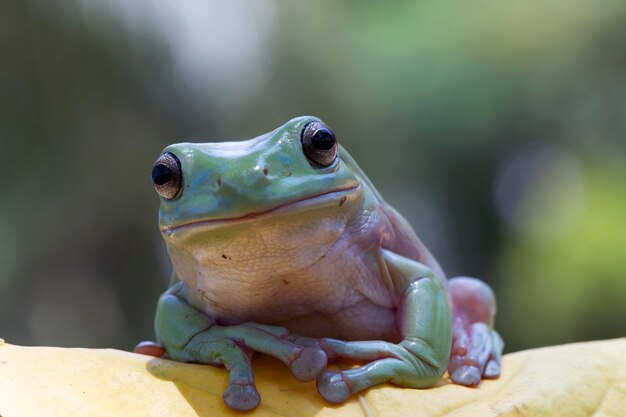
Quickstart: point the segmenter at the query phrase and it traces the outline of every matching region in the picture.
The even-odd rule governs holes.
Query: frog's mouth
[[[338,206],[342,206],[348,197],[357,193],[361,187],[360,183],[352,186],[337,189],[305,197],[276,206],[263,211],[248,213],[240,216],[202,219],[189,222],[161,227],[161,232],[166,235],[171,235],[176,232],[202,226],[214,226],[247,221],[264,217],[267,215],[300,210],[310,207],[315,207],[338,199]]]

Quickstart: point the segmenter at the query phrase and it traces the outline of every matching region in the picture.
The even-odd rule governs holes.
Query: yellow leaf
[[[503,361],[503,374],[498,380],[484,381],[477,389],[455,386],[444,379],[435,388],[423,390],[400,388],[387,385],[374,388],[340,406],[331,406],[318,396],[314,383],[302,383],[295,380],[284,366],[271,358],[258,356],[254,364],[257,385],[263,399],[258,409],[246,416],[394,416],[568,416],[626,416],[626,338],[612,340],[572,344],[531,350],[505,355]],[[226,407],[221,397],[227,381],[225,370],[208,366],[178,363],[115,350],[26,347],[4,344],[0,340],[0,415],[4,417],[43,416],[242,416]]]

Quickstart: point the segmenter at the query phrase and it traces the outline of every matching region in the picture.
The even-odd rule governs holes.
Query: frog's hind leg
[[[448,371],[453,382],[467,386],[477,386],[482,378],[495,378],[499,376],[503,341],[493,327],[496,310],[495,297],[489,286],[480,280],[466,277],[457,277],[448,281],[448,293],[452,309],[453,320],[452,329],[452,347]]]

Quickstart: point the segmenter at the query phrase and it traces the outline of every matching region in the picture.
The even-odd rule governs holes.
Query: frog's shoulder
[[[443,278],[445,279],[445,275],[442,269],[434,257],[415,232],[406,219],[391,206],[385,205],[383,210],[388,221],[389,232],[385,233],[381,247],[392,251],[398,254],[426,265]]]
[[[428,266],[441,276],[445,278],[443,271],[436,260],[417,235],[407,220],[391,206],[385,202],[382,196],[345,148],[341,148],[340,153],[342,161],[346,164],[359,179],[366,192],[372,197],[376,206],[376,211],[381,218],[381,248],[390,250],[402,256],[415,260]]]
[[[341,147],[340,152],[341,159],[352,171],[359,180],[364,188],[366,193],[371,197],[370,201],[376,206],[375,211],[378,216],[378,225],[381,232],[379,237],[381,248],[390,250],[398,254],[422,263],[428,266],[445,279],[443,271],[434,257],[422,242],[406,219],[385,201],[374,185],[345,148]]]

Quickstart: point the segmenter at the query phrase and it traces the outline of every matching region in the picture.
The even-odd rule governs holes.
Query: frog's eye
[[[182,188],[182,174],[180,162],[176,156],[172,153],[166,152],[159,157],[155,163],[152,170],[152,180],[155,189],[160,196],[168,200],[172,200],[178,196]]]
[[[331,130],[323,123],[319,121],[315,121],[307,124],[303,129],[301,135],[301,140],[304,153],[308,159],[314,166],[323,167],[327,167],[333,164],[337,157],[338,147],[335,136]]]

